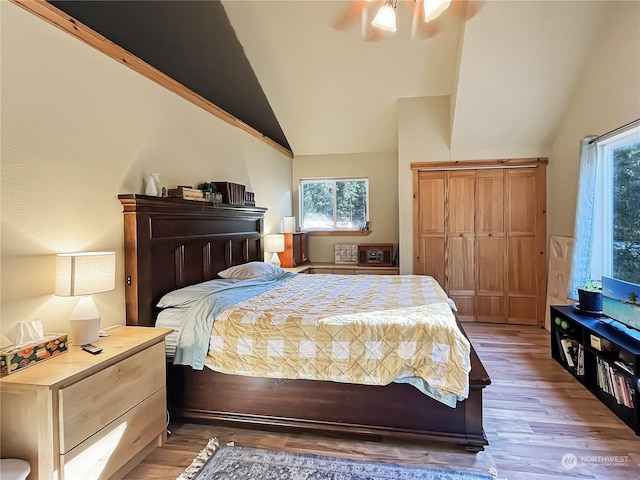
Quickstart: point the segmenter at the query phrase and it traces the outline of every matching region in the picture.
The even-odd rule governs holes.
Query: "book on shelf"
[[[628,378],[625,378],[625,380],[627,387],[626,391],[628,396],[629,408],[635,408],[635,400],[636,390],[633,386],[633,382],[630,382]]]
[[[614,363],[617,366],[631,375],[633,375],[634,374],[632,366],[631,366],[627,364],[621,360],[615,360]]]
[[[565,337],[561,339],[561,343],[565,358],[568,365],[573,368],[577,368],[578,360],[578,353],[579,343],[573,339]]]
[[[584,348],[583,344],[580,343],[578,346],[578,354],[576,372],[577,375],[583,375],[585,374],[584,369]]]
[[[192,200],[205,202],[206,200],[205,196],[203,191],[195,189],[188,187],[184,187],[180,186],[174,189],[169,189],[167,193],[169,197],[186,199],[187,200]]]
[[[616,375],[617,388],[618,394],[616,397],[617,402],[624,405],[629,408],[634,408],[633,393],[633,389],[628,378],[621,374],[616,372],[615,377]]]
[[[616,400],[618,404],[621,404],[622,393],[620,384],[619,383],[619,377],[613,369],[609,367],[608,370],[609,377],[609,381],[611,386],[611,393]]]
[[[168,190],[168,196],[173,197],[180,197],[185,199],[200,200],[204,201],[205,199],[204,191],[187,186],[178,186]]]
[[[216,181],[212,182],[216,185],[216,190],[222,194],[222,202],[226,204],[235,205],[245,205],[245,193],[246,189],[245,185],[224,181]]]
[[[602,391],[614,397],[617,403],[625,406],[629,408],[634,408],[635,402],[634,398],[635,394],[634,388],[630,379],[623,373],[617,370],[604,360],[599,357],[596,358],[597,374],[596,379],[598,385]]]
[[[627,391],[627,386],[624,377],[618,373],[614,376],[616,391],[615,395],[616,400],[619,404],[623,404],[629,408],[629,401]]]
[[[561,342],[562,338],[561,334],[559,330],[555,330],[555,334],[557,342],[559,355],[560,356],[563,363],[567,363],[566,356],[565,357],[564,349]]]

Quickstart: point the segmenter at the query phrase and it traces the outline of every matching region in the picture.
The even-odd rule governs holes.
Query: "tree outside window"
[[[301,225],[304,230],[361,230],[368,220],[368,178],[350,178],[346,179],[324,178],[322,179],[306,179],[300,181],[300,201]]]
[[[613,277],[640,285],[640,141],[621,148],[616,148],[612,150],[613,166],[613,232],[612,271]]]

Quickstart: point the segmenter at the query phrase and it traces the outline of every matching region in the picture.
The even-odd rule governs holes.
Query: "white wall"
[[[257,205],[269,208],[265,220],[265,231],[277,230],[282,216],[291,214],[292,160],[253,137],[231,126],[12,3],[1,1],[1,163],[1,318],[0,332],[6,336],[17,321],[42,319],[47,332],[68,332],[67,319],[77,299],[54,297],[55,253],[72,251],[115,250],[117,255],[116,290],[94,296],[102,315],[102,326],[124,323],[123,252],[123,224],[118,193],[143,193],[143,179],[148,172],[160,172],[161,182],[168,187],[210,180],[232,181],[246,185],[255,194]]]
[[[400,270],[400,274],[410,274],[413,270],[413,179],[411,167],[411,163],[417,162],[450,161],[450,145],[449,96],[439,96],[435,97],[398,99],[398,171]]]
[[[566,111],[554,142],[547,174],[548,235],[573,236],[579,167],[579,147],[581,138],[591,135],[600,135],[640,117],[640,2],[613,2],[605,17],[597,46],[591,53],[590,59]]]

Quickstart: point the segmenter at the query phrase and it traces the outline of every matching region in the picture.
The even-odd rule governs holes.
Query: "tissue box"
[[[0,377],[11,374],[63,353],[67,351],[67,333],[56,333],[54,334],[47,334],[42,338],[34,342],[17,346],[13,346],[0,350]]]

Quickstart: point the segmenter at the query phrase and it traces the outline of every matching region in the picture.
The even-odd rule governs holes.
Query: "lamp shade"
[[[441,14],[450,6],[451,0],[424,0],[424,11],[425,17],[423,21],[428,22],[436,18]]]
[[[56,281],[55,294],[59,296],[81,296],[104,292],[115,289],[115,252],[81,252],[56,255]]]
[[[388,2],[380,8],[377,13],[372,22],[372,25],[379,28],[387,31],[396,32],[396,15],[395,10],[390,2]]]
[[[283,232],[286,233],[294,233],[295,231],[295,224],[296,220],[295,216],[285,216],[283,219]]]
[[[284,235],[280,234],[271,234],[265,236],[265,251],[270,252],[284,252],[285,246]]]

